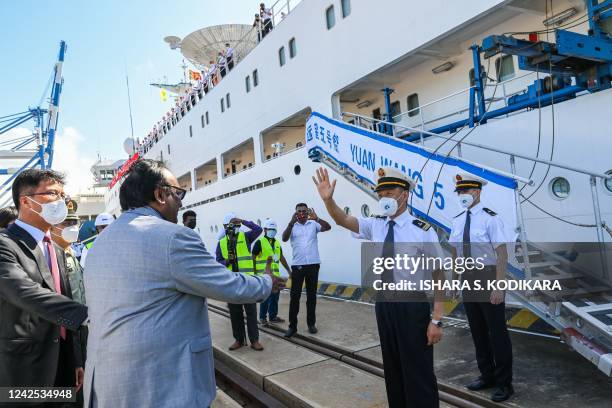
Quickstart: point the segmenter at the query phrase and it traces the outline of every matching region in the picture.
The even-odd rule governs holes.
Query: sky
[[[142,138],[170,107],[171,99],[164,103],[160,100],[159,90],[148,84],[166,79],[170,82],[182,80],[182,56],[178,50],[171,50],[163,40],[164,36],[175,35],[183,38],[196,29],[219,24],[236,23],[251,24],[253,15],[258,11],[260,0],[106,0],[102,1],[64,0],[53,1],[39,0],[0,0],[0,93],[0,116],[21,112],[28,108],[37,106],[51,76],[61,40],[67,41],[67,51],[63,69],[64,85],[60,100],[59,133],[56,143],[54,168],[66,172],[68,176],[67,190],[73,194],[84,192],[93,180],[89,169],[99,156],[103,159],[128,158],[121,145],[131,134],[126,83],[126,72],[129,77],[130,92],[134,126],[134,136]],[[28,122],[26,127],[33,128],[33,122]],[[15,132],[27,132],[25,128]]]

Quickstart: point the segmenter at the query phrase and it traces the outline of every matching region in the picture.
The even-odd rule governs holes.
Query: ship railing
[[[454,139],[454,135],[448,136],[395,123],[388,122],[349,112],[343,112],[342,117],[352,121],[357,127],[369,127],[368,124],[376,124],[375,128],[394,126],[410,133],[419,132],[428,136],[443,139],[442,143],[452,142],[456,144],[450,147],[449,156],[452,155],[453,150],[457,149],[457,157],[463,159],[462,146],[467,146],[507,157],[512,174],[517,181],[524,182],[532,185],[534,181],[522,179],[516,172],[516,159],[525,160],[533,164],[537,163],[564,170],[587,177],[590,185],[593,213],[598,242],[599,242],[602,267],[603,279],[609,279],[609,274],[604,246],[606,226],[602,217],[597,185],[612,179],[612,174],[608,174],[591,171],[554,160],[549,160],[491,146],[458,139]],[[528,241],[525,221],[522,208],[522,204],[527,201],[523,199],[519,189],[515,189],[515,197],[518,225],[518,231],[522,248],[524,254],[528,253],[527,248]],[[523,265],[526,279],[531,279],[531,270],[528,257],[524,257]]]
[[[395,132],[395,125],[399,123],[408,126],[425,130],[432,129],[443,124],[453,118],[462,118],[465,113],[469,112],[469,94],[476,86],[471,86],[442,97],[420,105],[392,116],[390,129]],[[488,110],[508,106],[508,99],[513,96],[524,92],[526,88],[538,74],[534,72],[525,73],[502,81],[485,80],[485,102]],[[506,117],[512,115],[507,113]]]

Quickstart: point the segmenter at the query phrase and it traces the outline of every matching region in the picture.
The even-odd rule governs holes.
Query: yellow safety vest
[[[271,256],[276,260],[272,262],[271,267],[272,273],[276,276],[280,277],[280,273],[279,264],[281,252],[281,247],[278,239],[275,239],[273,249],[268,239],[265,236],[258,239],[261,244],[261,250],[260,254],[256,258],[256,273],[261,274],[265,273],[265,269],[268,257]]]
[[[238,234],[236,244],[236,254],[238,267],[238,271],[250,275],[254,275],[253,265],[251,252],[249,250],[247,245],[245,233],[241,231]],[[227,261],[228,257],[228,238],[226,234],[220,241],[220,248],[223,256]],[[232,270],[231,264],[226,267],[230,270]]]

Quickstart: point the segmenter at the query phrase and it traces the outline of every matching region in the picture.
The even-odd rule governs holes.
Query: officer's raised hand
[[[314,176],[312,177],[315,184],[317,188],[319,194],[323,201],[330,200],[333,196],[337,179],[330,182],[329,175],[327,169],[321,167],[316,170],[316,177]]]

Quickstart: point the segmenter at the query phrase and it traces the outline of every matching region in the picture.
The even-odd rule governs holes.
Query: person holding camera
[[[303,283],[305,282],[307,297],[307,323],[309,333],[314,334],[318,332],[316,325],[316,294],[320,261],[317,234],[331,230],[331,225],[326,221],[319,218],[313,209],[308,207],[306,203],[298,203],[291,220],[282,235],[283,242],[291,241],[293,257],[291,269],[291,275],[292,281],[290,293],[289,324],[285,337],[292,337],[297,331],[297,316],[299,312],[300,300]]]
[[[216,260],[231,271],[253,276],[255,272],[250,249],[252,244],[262,232],[262,228],[255,223],[239,219],[234,213],[230,213],[225,216],[223,221],[225,236],[221,237],[216,247]],[[240,304],[228,303],[233,335],[235,341],[229,348],[230,352],[246,345],[246,335],[247,333],[252,348],[257,351],[262,351],[263,347],[259,341],[259,338],[256,303]],[[246,314],[247,332],[245,335],[244,314]],[[241,230],[242,225],[248,228],[247,233]]]

